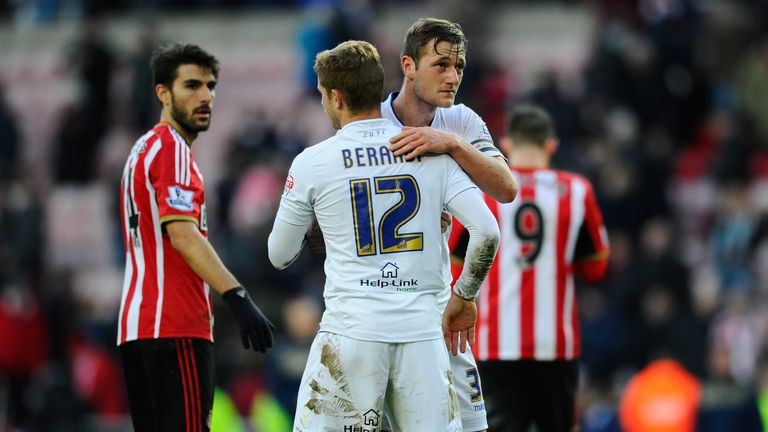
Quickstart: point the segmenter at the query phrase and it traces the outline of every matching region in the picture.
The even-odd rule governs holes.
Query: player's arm
[[[219,294],[223,294],[230,289],[240,286],[239,282],[224,265],[220,258],[206,238],[200,232],[196,224],[192,221],[180,219],[166,222],[164,226],[173,246],[197,275]]]
[[[426,153],[447,153],[458,163],[476,185],[484,192],[496,200],[503,203],[511,202],[517,194],[517,185],[503,156],[488,156],[456,134],[427,127],[404,127],[400,133],[390,139],[391,149],[395,155],[403,155],[409,160]]]
[[[312,202],[316,185],[318,181],[315,171],[309,164],[313,157],[304,151],[295,158],[291,166],[272,229],[268,239],[268,256],[273,266],[281,270],[292,264],[300,253],[308,236],[315,233],[318,238],[314,239],[316,243],[323,243],[322,232],[318,229],[309,231],[310,226],[317,226]]]
[[[446,343],[452,353],[456,355],[458,351],[465,352],[467,342],[473,346],[475,338],[475,325],[477,313],[475,301],[482,283],[491,267],[497,250],[500,236],[496,221],[477,190],[473,188],[464,191],[455,196],[448,204],[448,210],[453,213],[464,226],[469,234],[469,239],[463,269],[453,288],[451,297],[445,311],[443,327]]]
[[[221,295],[230,308],[240,328],[242,341],[245,348],[253,347],[254,350],[264,352],[273,345],[273,339],[272,332],[275,328],[254,303],[247,292],[225,266],[209,242],[200,232],[196,223],[186,219],[178,219],[166,222],[164,226],[174,248],[198,276]]]
[[[450,255],[450,267],[452,278],[451,287],[453,287],[461,274],[464,263],[464,259],[468,245],[469,235],[461,222],[453,216],[451,224],[452,226],[448,241],[448,247]]]
[[[182,140],[173,138],[171,131],[161,135],[161,145],[149,168],[149,178],[156,192],[155,197],[161,223],[173,247],[191,268],[202,280],[219,293],[230,308],[239,327],[244,347],[263,352],[273,345],[272,331],[274,327],[254,303],[247,292],[223,264],[218,255],[199,229],[198,224],[202,217],[204,198],[203,185],[190,180],[190,175],[194,164],[191,153]]]
[[[276,217],[271,234],[268,239],[268,254],[270,261],[276,269],[281,270],[291,265],[299,255],[305,243],[305,237],[308,232],[309,225],[294,225],[286,222]]]
[[[609,244],[602,216],[597,204],[593,188],[589,184],[585,200],[585,216],[583,224],[580,228],[574,253],[574,273],[588,283],[596,283],[601,281],[607,272],[609,253]]]

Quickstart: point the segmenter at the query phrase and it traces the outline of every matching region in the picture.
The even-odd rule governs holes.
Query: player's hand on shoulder
[[[247,291],[242,287],[236,287],[225,292],[222,297],[231,310],[237,324],[240,330],[241,337],[244,348],[265,353],[267,349],[272,347],[274,326],[253,301]]]
[[[456,136],[454,134],[429,127],[404,127],[401,132],[390,139],[390,149],[397,156],[404,155],[406,160],[411,160],[418,156],[428,153],[450,153],[457,144]]]

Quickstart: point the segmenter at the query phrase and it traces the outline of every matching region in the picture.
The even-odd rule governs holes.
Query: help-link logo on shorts
[[[194,210],[193,197],[194,199],[194,192],[183,189],[178,186],[168,186],[168,192],[169,196],[166,200],[169,206],[175,209],[188,212]]]
[[[358,425],[352,426],[344,426],[344,432],[378,432],[380,431],[379,427],[381,416],[375,409],[370,409],[363,414],[363,426]]]

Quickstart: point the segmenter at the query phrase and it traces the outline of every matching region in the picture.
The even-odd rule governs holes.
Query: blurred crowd
[[[594,183],[612,246],[609,276],[601,285],[578,287],[583,340],[579,408],[582,431],[619,431],[626,389],[671,362],[696,384],[695,413],[698,431],[756,431],[768,429],[768,199],[768,3],[756,1],[696,0],[571,1],[562,3],[586,9],[595,22],[588,59],[578,71],[548,66],[527,77],[485,48],[492,36],[479,24],[496,3],[488,1],[483,9],[455,1],[439,15],[462,23],[471,42],[468,69],[458,98],[481,114],[495,138],[501,137],[508,108],[522,101],[535,101],[552,113],[561,143],[553,165],[584,174]],[[114,344],[124,259],[118,223],[118,183],[127,149],[158,117],[147,60],[155,39],[147,33],[130,56],[109,46],[96,25],[86,25],[62,56],[80,97],[57,113],[54,138],[46,145],[51,161],[26,161],[20,156],[29,139],[0,82],[0,431],[121,431],[129,429],[122,379]],[[289,431],[296,391],[322,309],[323,257],[305,252],[289,270],[277,273],[266,259],[266,242],[289,163],[296,154],[330,131],[321,116],[302,128],[294,120],[254,109],[227,131],[227,140],[211,151],[222,152],[216,183],[209,183],[211,239],[227,264],[278,326],[276,347],[264,357],[243,351],[228,312],[216,313],[217,390],[213,430]],[[376,41],[387,64],[387,91],[398,90],[398,33],[381,42],[369,29],[377,11],[366,1],[200,1],[108,2],[0,1],[1,24],[30,20],[48,22],[73,9],[83,16],[152,7],[167,11],[180,8],[271,6],[321,11],[304,15],[293,49],[304,64],[295,84],[300,90],[293,109],[300,114],[304,105],[319,105],[310,63],[316,52],[351,38]],[[126,86],[122,114],[114,115],[116,79]],[[670,415],[663,402],[650,416]]]

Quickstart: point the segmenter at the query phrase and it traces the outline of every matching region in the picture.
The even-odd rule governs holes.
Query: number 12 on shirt
[[[371,187],[371,180],[367,178],[350,180],[350,191],[358,256],[377,255],[376,239],[378,236],[378,249],[380,254],[416,251],[423,251],[423,233],[403,233],[398,230],[416,215],[420,207],[420,191],[415,178],[410,175],[399,175],[397,176],[377,177],[373,179],[375,194],[386,194],[395,193],[399,194],[399,200],[383,214],[379,221],[375,225]]]

